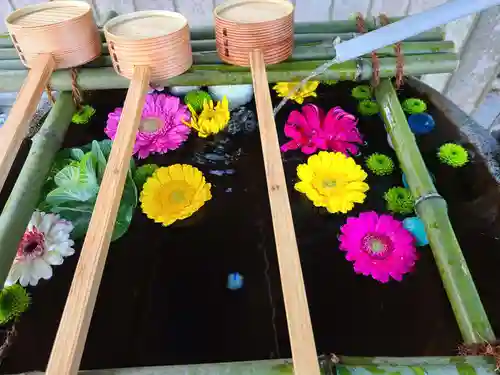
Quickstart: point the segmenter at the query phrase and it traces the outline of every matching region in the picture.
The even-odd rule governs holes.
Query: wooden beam
[[[259,49],[250,53],[250,59],[255,97],[267,184],[282,286],[292,353],[295,375],[320,375],[316,349],[303,278],[300,260],[289,199],[276,128],[263,55]]]
[[[125,100],[123,112],[105,171],[78,263],[49,360],[46,375],[73,375],[77,374],[82,355],[105,264],[120,202],[123,192],[126,177],[130,164],[133,148],[148,87],[151,71],[149,67],[135,67],[134,75]]]

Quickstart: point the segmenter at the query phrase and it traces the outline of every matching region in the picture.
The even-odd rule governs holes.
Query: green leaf
[[[77,187],[79,183],[80,179],[80,168],[73,166],[69,165],[60,170],[55,176],[54,179],[55,184],[59,187],[72,189]]]
[[[98,190],[99,185],[97,180],[96,171],[94,165],[94,159],[92,153],[88,151],[81,160],[79,164],[80,175],[79,178],[79,183],[83,185],[84,188],[93,191],[96,195]]]
[[[98,142],[94,140],[92,143],[92,151],[91,151],[94,156],[96,160],[97,172],[97,177],[99,181],[99,184],[102,180],[102,177],[106,168],[107,160]]]
[[[70,150],[70,154],[72,158],[79,161],[84,157],[84,151],[78,148],[73,148],[71,149]]]

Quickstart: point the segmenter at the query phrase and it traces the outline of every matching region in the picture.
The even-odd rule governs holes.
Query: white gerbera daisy
[[[22,286],[31,285],[35,287],[40,279],[44,279],[49,280],[52,276],[52,266],[63,264],[63,258],[74,254],[75,250],[73,249],[74,241],[69,238],[70,233],[73,229],[72,223],[62,219],[56,214],[35,211],[19,244],[16,256],[4,286],[9,286],[19,281]]]

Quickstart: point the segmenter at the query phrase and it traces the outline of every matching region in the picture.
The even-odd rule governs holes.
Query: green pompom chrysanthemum
[[[351,94],[353,97],[359,100],[370,99],[372,98],[372,95],[370,86],[366,85],[360,85],[352,89]]]
[[[139,190],[143,188],[142,187],[148,178],[152,176],[155,171],[159,168],[159,166],[155,164],[146,164],[137,168],[134,174],[133,178],[136,185]]]
[[[395,213],[408,214],[412,213],[414,209],[414,201],[411,192],[407,189],[403,187],[393,187],[385,192],[384,197],[387,203],[387,209]]]
[[[95,113],[96,111],[92,106],[88,105],[84,105],[79,112],[75,113],[72,117],[72,122],[76,124],[85,124],[89,122],[91,118]]]
[[[0,292],[0,325],[3,325],[15,319],[19,316],[26,311],[30,304],[31,298],[24,288],[18,284],[13,284],[12,286],[6,287]]]
[[[371,116],[376,114],[379,113],[379,106],[377,102],[367,99],[360,101],[358,105],[358,111],[361,115],[366,116]]]
[[[411,114],[421,113],[426,111],[427,109],[427,105],[423,100],[416,98],[410,98],[403,101],[402,105],[403,109],[406,113]]]
[[[446,143],[440,147],[437,154],[440,161],[445,164],[449,165],[455,168],[464,166],[469,160],[469,156],[467,150],[463,147],[457,144],[453,143]]]
[[[371,154],[366,160],[366,165],[368,169],[378,176],[388,175],[392,173],[394,169],[394,164],[391,158],[387,155],[378,153]]]
[[[190,105],[193,109],[194,111],[198,113],[202,111],[204,101],[208,102],[212,99],[210,95],[206,92],[202,90],[195,90],[187,93],[184,98],[184,102],[186,105]]]

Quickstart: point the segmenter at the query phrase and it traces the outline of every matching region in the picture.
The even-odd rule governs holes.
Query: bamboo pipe
[[[330,59],[334,57],[334,50],[331,39],[323,39],[302,41],[300,42],[296,41],[293,54],[287,61],[309,60]],[[414,55],[444,53],[453,53],[455,49],[453,41],[412,41],[401,43],[401,53],[404,55]],[[25,69],[19,58],[15,49],[8,48],[4,49],[0,49],[0,69],[6,70],[20,70]],[[215,50],[215,44],[206,48],[197,50],[194,46],[193,58],[194,64],[215,64],[222,63]],[[95,67],[112,66],[110,57],[107,49],[102,51],[102,56],[91,62],[82,67]],[[395,52],[392,45],[375,50],[379,57],[391,56],[395,56]],[[350,40],[352,36],[338,37],[342,40]],[[363,57],[370,57],[372,53],[366,53]],[[107,48],[104,44],[102,48]]]
[[[429,242],[445,288],[463,338],[466,344],[492,342],[496,339],[463,255],[448,216],[446,202],[437,192],[423,160],[398,99],[397,95],[390,80],[383,80],[375,90],[375,96],[380,106],[386,129],[390,136],[402,168],[406,176],[411,191],[416,200],[416,213],[424,222]]]
[[[151,68],[146,66],[137,66],[126,97],[120,122],[103,177],[87,233],[82,248],[77,266],[51,353],[45,375],[72,375],[77,373],[81,359],[107,256],[129,165],[133,150],[133,146],[138,129],[151,75]]]
[[[240,84],[248,84],[253,82],[248,68],[222,64],[212,65],[194,65],[187,73],[157,83],[161,86],[217,85]],[[424,74],[448,73],[455,70],[458,63],[457,54],[444,53],[442,54],[406,56],[404,70],[406,75],[418,76]],[[120,76],[111,68],[81,68],[78,75],[78,85],[84,90],[124,89],[128,87],[129,80]],[[371,58],[364,58],[334,65],[314,79],[320,80],[369,80],[372,76]],[[315,60],[311,61],[301,61],[285,62],[267,67],[268,79],[270,83],[285,81],[297,81],[306,77],[318,66],[326,62],[328,60]],[[0,70],[0,92],[11,92],[18,91],[27,75],[27,71],[17,70],[4,71]],[[64,91],[71,90],[71,72],[62,70],[53,73],[50,84],[53,89]],[[380,66],[380,78],[392,78],[396,73],[396,59],[391,57],[379,58]]]

